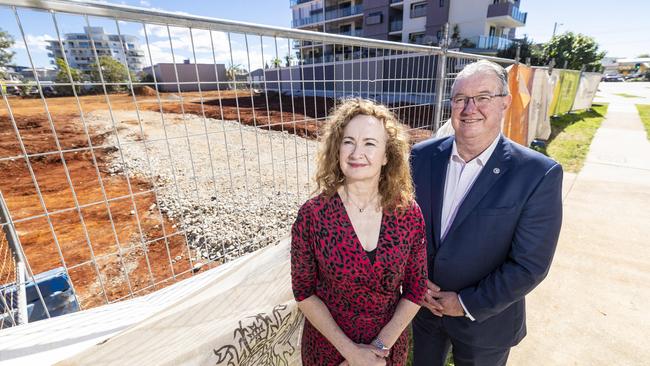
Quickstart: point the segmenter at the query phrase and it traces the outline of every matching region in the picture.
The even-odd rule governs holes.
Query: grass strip
[[[608,104],[593,104],[592,109],[577,113],[571,113],[556,117],[551,117],[551,134],[547,142],[545,147],[535,148],[539,151],[559,162],[563,167],[564,171],[571,172],[577,172],[582,168],[592,140],[597,130],[600,126],[606,115]]]
[[[636,106],[639,113],[639,115],[644,126],[646,130],[648,140],[650,140],[650,105],[641,105],[637,104]]]
[[[616,93],[614,94],[625,98],[642,98],[639,96],[626,93]]]

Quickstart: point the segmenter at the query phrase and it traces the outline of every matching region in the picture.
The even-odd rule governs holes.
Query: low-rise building
[[[193,64],[187,60],[183,63],[159,63],[151,67],[146,67],[142,70],[144,74],[154,75],[158,86],[158,91],[171,92],[184,91],[199,91],[199,86],[202,91],[222,89],[227,89],[229,82],[224,64]],[[197,77],[197,69],[198,71],[198,80]]]

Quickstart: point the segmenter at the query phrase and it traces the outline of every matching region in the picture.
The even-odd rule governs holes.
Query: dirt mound
[[[137,96],[155,96],[156,94],[156,90],[151,87],[147,86],[135,86],[133,89],[134,94]]]

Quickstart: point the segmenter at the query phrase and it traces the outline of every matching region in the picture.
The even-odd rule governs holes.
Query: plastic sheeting
[[[529,106],[528,123],[528,141],[529,145],[535,139],[540,139],[544,140],[548,139],[551,133],[551,129],[549,111],[549,106],[553,97],[553,85],[549,76],[547,68],[535,68],[530,89],[531,95],[531,102]]]
[[[507,67],[508,75],[508,84],[510,93],[512,96],[512,102],[505,114],[502,129],[505,136],[518,143],[524,146],[529,146],[528,135],[528,108],[530,103],[531,97],[529,89],[529,84],[533,75],[533,70],[528,66],[521,64],[515,64]]]
[[[0,332],[0,360],[17,365],[40,364],[75,365],[242,365],[300,365],[300,338],[303,320],[291,293],[289,240],[285,239],[277,245],[255,252],[146,296],[17,327]]]
[[[440,138],[450,136],[455,134],[455,131],[451,123],[451,119],[449,119],[438,129],[433,137],[436,138]]]
[[[569,112],[573,106],[580,79],[580,71],[570,70],[560,70],[559,88],[559,92],[553,113],[553,115],[561,115]]]
[[[597,91],[598,91],[598,87],[602,77],[602,74],[598,73],[587,72],[583,72],[580,76],[580,80],[574,103],[573,104],[572,110],[582,110],[590,108]]]

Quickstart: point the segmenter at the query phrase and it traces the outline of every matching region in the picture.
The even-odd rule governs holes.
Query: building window
[[[426,1],[424,2],[412,3],[410,9],[410,18],[414,18],[426,16],[426,11],[427,3]]]
[[[444,0],[439,0],[439,7],[443,7],[445,6],[444,4]]]
[[[383,20],[383,16],[382,12],[375,12],[369,14],[366,19],[366,25],[372,25],[381,24]]]
[[[424,44],[424,40],[425,34],[424,32],[419,32],[417,33],[410,33],[409,36],[409,43],[422,44]]]

